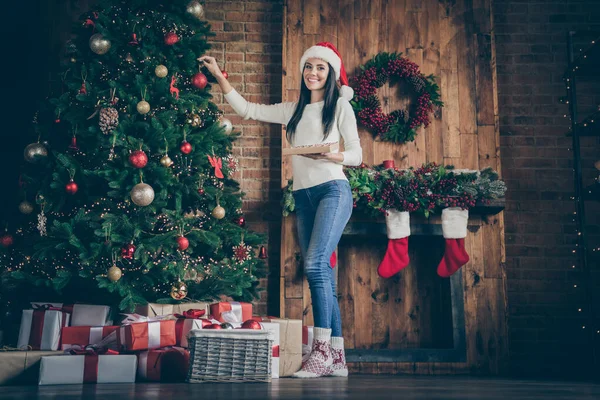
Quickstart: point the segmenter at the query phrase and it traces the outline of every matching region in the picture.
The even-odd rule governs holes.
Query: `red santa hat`
[[[341,56],[340,54],[334,45],[328,42],[320,42],[305,51],[300,61],[300,70],[302,75],[306,61],[310,58],[317,58],[328,62],[334,70],[335,76],[342,86],[340,90],[340,95],[349,101],[353,98],[354,92],[352,88],[348,84],[348,80]]]

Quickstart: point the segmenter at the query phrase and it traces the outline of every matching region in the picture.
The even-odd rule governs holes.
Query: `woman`
[[[333,271],[328,258],[337,246],[343,230],[351,215],[353,203],[351,189],[343,171],[343,165],[358,166],[362,161],[362,153],[354,113],[349,102],[353,94],[348,82],[341,58],[334,46],[328,43],[320,43],[307,49],[300,61],[300,71],[303,77],[298,101],[271,105],[265,105],[249,103],[227,82],[213,57],[205,56],[199,58],[218,82],[228,102],[237,114],[245,118],[286,125],[286,137],[291,146],[299,146],[336,142],[343,138],[345,151],[292,157],[293,179],[293,193],[295,200],[299,241],[304,261],[304,268],[309,284],[312,301],[315,327],[311,354],[294,377],[305,378],[328,376],[347,376],[340,316]],[[343,86],[338,90],[338,79]]]

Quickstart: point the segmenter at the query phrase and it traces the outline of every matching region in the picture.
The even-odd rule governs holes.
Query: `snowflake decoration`
[[[232,176],[237,170],[238,172],[239,164],[239,160],[231,155],[228,155],[225,159],[225,164],[228,170],[229,177],[230,176]]]
[[[252,252],[252,248],[251,246],[247,246],[244,242],[242,242],[238,245],[233,247],[233,255],[235,260],[239,263],[250,260]]]
[[[38,219],[37,228],[40,234],[40,236],[45,236],[47,235],[46,226],[47,219],[44,213],[43,208],[38,215]]]

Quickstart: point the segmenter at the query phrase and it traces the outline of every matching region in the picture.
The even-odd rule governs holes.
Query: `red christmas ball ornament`
[[[208,325],[202,329],[223,329],[223,328],[220,324],[214,323],[209,325]]]
[[[191,144],[188,142],[184,140],[181,144],[180,147],[180,151],[186,155],[191,153],[193,149]]]
[[[177,238],[178,248],[178,250],[182,251],[186,250],[189,246],[189,241],[186,237],[182,236],[181,236]]]
[[[121,250],[121,255],[123,259],[131,259],[134,257],[135,249],[136,251],[136,246],[131,242],[123,247]]]
[[[251,319],[246,321],[241,325],[241,329],[246,329],[261,330],[262,328],[261,324],[258,321]]]
[[[222,71],[221,71],[223,76],[224,76],[225,79],[228,79],[228,73],[224,70]]]
[[[132,152],[129,157],[129,162],[136,168],[142,168],[146,166],[148,162],[148,157],[144,151],[140,150],[135,150],[137,151]]]
[[[0,243],[3,247],[7,248],[13,245],[14,240],[13,239],[12,235],[8,234],[4,234],[4,235],[0,237]]]
[[[208,82],[207,78],[203,73],[199,72],[194,75],[193,76],[191,80],[193,86],[199,89],[203,89],[207,86]]]
[[[172,32],[168,32],[164,37],[164,43],[167,45],[171,46],[178,42],[179,41],[179,37],[176,33]]]
[[[65,191],[69,194],[74,195],[78,190],[78,186],[76,182],[75,182],[71,179],[65,186]]]
[[[237,225],[243,228],[246,224],[245,219],[243,216],[238,216],[234,221]]]

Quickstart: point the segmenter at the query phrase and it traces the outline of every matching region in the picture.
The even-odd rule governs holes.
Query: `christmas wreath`
[[[363,126],[372,131],[375,137],[385,141],[400,143],[414,141],[417,129],[422,126],[427,127],[430,123],[430,115],[433,111],[435,106],[441,106],[439,86],[435,82],[435,77],[431,75],[426,76],[420,72],[418,65],[397,53],[390,53],[384,52],[378,54],[364,65],[360,67],[361,71],[352,81],[352,86],[355,92],[354,98],[351,102],[359,123]],[[389,114],[384,113],[376,93],[377,89],[381,87],[388,82],[392,85],[400,82],[404,81],[411,86],[417,97],[416,101],[411,110],[405,109],[396,110]]]

